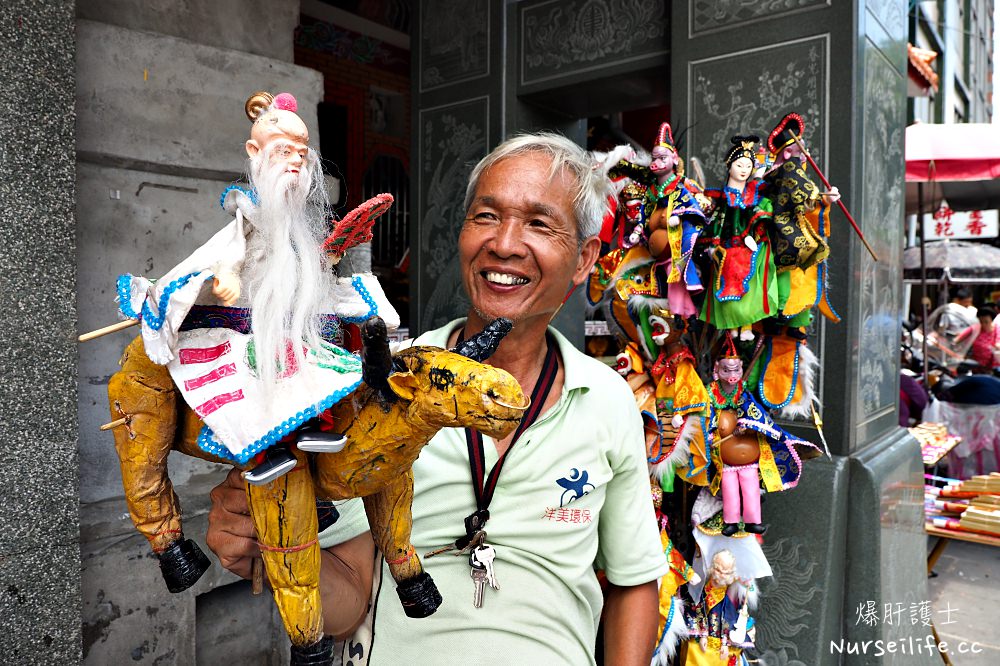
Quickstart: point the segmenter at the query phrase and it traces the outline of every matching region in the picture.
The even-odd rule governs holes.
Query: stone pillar
[[[716,5],[698,1],[672,3],[672,98],[675,128],[688,127],[683,151],[704,161],[708,186],[718,186],[725,172],[720,158],[732,134],[756,133],[763,138],[786,112],[798,111],[806,121],[805,143],[836,186],[880,258],[876,264],[868,255],[839,210],[832,211],[831,301],[844,320],[834,326],[821,319],[813,327],[810,343],[824,365],[820,378],[826,436],[833,459],[808,462],[799,489],[766,497],[765,520],[771,524],[764,548],[775,570],[775,578],[763,581],[758,637],[768,664],[839,664],[841,657],[831,650],[831,640],[923,638],[931,628],[909,623],[911,606],[925,600],[925,540],[922,527],[922,467],[917,445],[897,424],[903,223],[903,146],[906,92],[906,3],[901,0],[860,0],[831,3],[820,0],[799,0],[770,11],[765,3]],[[858,621],[858,608],[870,602],[878,609],[878,621],[873,627]],[[878,663],[933,663],[933,655],[896,655]],[[903,608],[902,621],[885,622],[884,605]],[[845,663],[876,663],[870,652],[868,656],[848,656]],[[817,441],[818,434],[811,426],[797,424],[807,438]]]
[[[74,217],[74,2],[62,0],[42,4],[28,0],[11,0],[0,5],[0,173],[0,336],[0,446],[4,451],[0,480],[0,617],[4,617],[0,640],[0,660],[14,664],[74,664],[80,659],[80,573],[76,425],[76,247]]]

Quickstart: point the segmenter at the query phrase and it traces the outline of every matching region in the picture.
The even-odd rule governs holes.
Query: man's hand
[[[261,556],[256,539],[255,529],[250,515],[248,501],[244,483],[238,468],[233,468],[223,483],[215,487],[210,494],[212,505],[208,517],[209,527],[206,539],[207,544],[219,559],[223,567],[244,579],[250,579],[253,558]]]
[[[215,277],[213,285],[213,295],[218,298],[222,302],[224,306],[231,306],[239,299],[241,292],[240,282],[238,277],[232,272],[221,272]]]

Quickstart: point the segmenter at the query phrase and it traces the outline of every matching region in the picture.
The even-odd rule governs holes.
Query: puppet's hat
[[[662,122],[659,128],[654,146],[660,146],[668,148],[673,151],[676,152],[671,126],[668,122]]]
[[[793,112],[786,115],[770,133],[767,140],[767,147],[770,153],[775,155],[786,147],[794,143],[796,137],[801,139],[805,130],[803,118],[798,114]]]
[[[297,113],[297,101],[294,96],[289,93],[281,93],[274,95],[266,91],[259,91],[252,94],[245,103],[245,112],[248,118],[251,122],[255,122],[264,115],[269,109],[275,109],[289,111],[293,113]]]
[[[734,161],[745,156],[753,162],[756,162],[756,145],[759,141],[759,137],[755,135],[737,135],[730,138],[732,145],[725,157],[725,162],[727,166],[731,165]]]

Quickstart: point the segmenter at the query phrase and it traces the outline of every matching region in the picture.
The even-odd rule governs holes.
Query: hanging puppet
[[[777,492],[792,488],[798,483],[802,470],[799,448],[817,451],[815,445],[794,437],[779,427],[745,387],[743,362],[729,336],[723,336],[724,350],[715,363],[713,379],[708,385],[709,407],[699,426],[685,429],[685,435],[679,443],[679,455],[686,455],[688,463],[681,477],[696,485],[707,485],[714,495],[722,491],[723,513],[722,535],[731,537],[741,531],[762,535],[768,529],[761,520],[760,491]]]
[[[702,291],[703,287],[695,265],[691,260],[696,241],[705,223],[705,217],[696,196],[701,187],[684,177],[682,163],[675,147],[670,124],[661,123],[648,166],[624,161],[612,168],[609,175],[627,175],[633,183],[629,196],[634,208],[637,185],[646,189],[641,210],[642,220],[634,229],[640,229],[651,256],[664,268],[666,276],[666,293],[671,313],[684,318],[698,314],[690,294]],[[638,241],[639,237],[634,230],[628,242]]]
[[[141,323],[142,334],[129,345],[108,385],[115,437],[129,509],[138,530],[150,541],[169,589],[178,593],[195,583],[210,563],[194,542],[183,537],[180,509],[165,466],[170,450],[244,468],[250,508],[274,596],[292,643],[292,663],[330,664],[332,637],[323,637],[315,500],[363,497],[374,540],[386,559],[408,616],[421,618],[434,612],[442,600],[410,544],[412,477],[410,467],[422,447],[442,427],[471,427],[494,437],[504,438],[517,423],[528,402],[512,376],[482,363],[511,326],[499,319],[455,353],[431,347],[414,347],[390,356],[385,319],[394,327],[399,319],[371,274],[334,278],[330,268],[351,245],[370,239],[373,220],[391,204],[391,196],[379,195],[345,217],[331,232],[319,161],[290,94],[255,93],[245,104],[252,126],[247,146],[251,190],[229,188],[222,203],[235,220],[157,282],[127,275],[118,280],[121,313]],[[335,344],[339,326],[361,321],[361,358]]]
[[[756,592],[754,580],[739,579],[736,559],[729,550],[721,550],[713,556],[705,585],[698,601],[689,611],[688,620],[690,635],[685,662],[686,666],[741,666],[749,663],[742,651],[754,647],[755,628],[753,618],[748,614],[756,605]]]
[[[723,189],[706,191],[705,196],[712,202],[709,222],[699,242],[708,251],[711,261],[708,269],[710,286],[699,317],[721,330],[731,330],[743,340],[753,339],[751,324],[777,314],[777,290],[774,264],[768,230],[772,217],[770,200],[763,196],[761,182],[752,177],[756,162],[756,146],[759,140],[756,136],[733,136],[732,145],[725,155],[727,179]]]

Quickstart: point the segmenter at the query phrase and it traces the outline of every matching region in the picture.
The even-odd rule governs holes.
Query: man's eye
[[[478,221],[486,222],[491,221],[496,221],[498,218],[496,214],[491,212],[480,212],[474,215],[474,219]]]
[[[546,221],[539,219],[533,219],[529,221],[529,226],[539,228],[546,228],[549,226]]]

